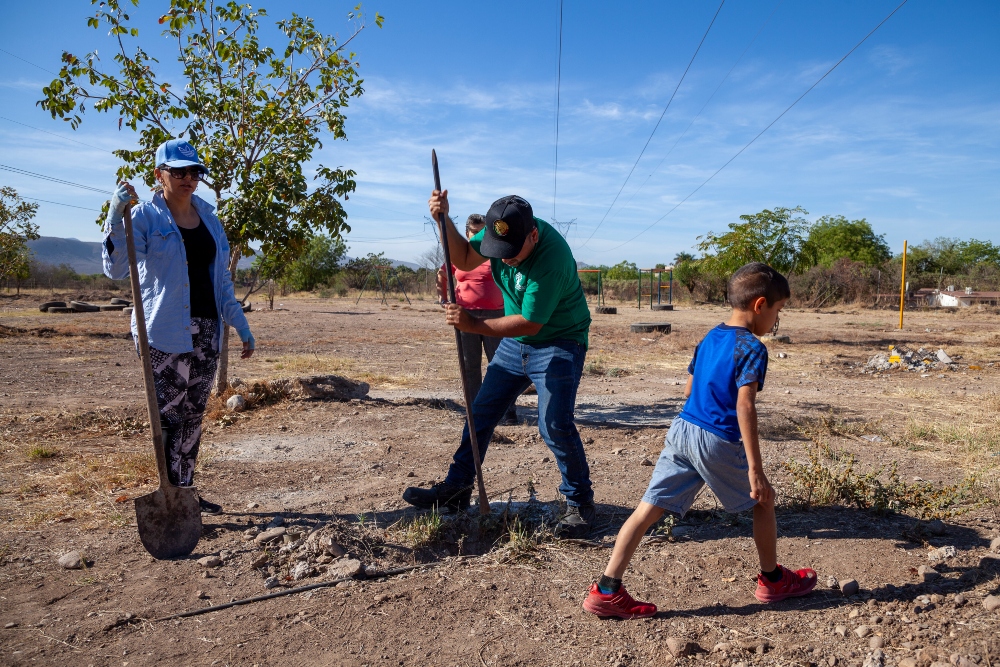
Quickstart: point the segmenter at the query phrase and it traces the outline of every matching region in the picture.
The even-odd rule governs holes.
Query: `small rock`
[[[267,529],[283,526],[285,522],[284,517],[280,515],[276,515],[266,526]]]
[[[918,575],[923,583],[927,583],[932,582],[940,578],[940,573],[932,567],[925,565],[921,565],[918,569]]]
[[[947,528],[943,521],[939,520],[933,520],[924,526],[924,532],[930,535],[937,536],[941,536],[945,534],[947,530]]]
[[[874,636],[870,639],[869,646],[872,649],[880,649],[884,647],[884,641],[883,637],[879,636]]]
[[[827,586],[831,589],[835,589],[833,590],[839,589],[840,585],[836,577],[830,575],[827,579]]]
[[[847,631],[847,627],[842,625],[837,625],[834,630],[835,633],[841,637],[846,637]]]
[[[541,463],[548,463],[552,460],[548,457],[546,456],[541,459]]]
[[[4,625],[5,629],[11,629],[17,627],[17,623],[14,622],[10,622]]]
[[[341,559],[331,564],[328,569],[328,573],[334,578],[340,578],[355,577],[359,575],[363,572],[363,566],[361,561],[357,559]]]
[[[914,657],[910,656],[911,657],[906,657],[901,659],[898,663],[898,667],[917,667],[917,661]]]
[[[885,653],[880,649],[876,649],[867,655],[863,664],[863,667],[883,667],[885,663]]]
[[[982,602],[983,606],[987,611],[992,612],[998,608],[1000,608],[1000,597],[993,595],[988,595]]]
[[[849,579],[841,582],[840,584],[840,588],[844,596],[851,596],[857,594],[859,591],[859,585],[857,581],[853,579]]]
[[[259,508],[260,507],[259,503],[251,501],[247,504],[246,509],[249,510],[254,510]]]
[[[835,656],[831,656],[827,658],[826,662],[829,667],[833,667],[837,664],[838,660]]]
[[[617,456],[622,454],[624,452],[624,448],[614,448],[616,449],[612,449],[612,454]]]
[[[211,555],[198,559],[198,564],[204,567],[209,568],[214,568],[220,566],[222,563],[222,559],[215,555]]]
[[[406,476],[406,477],[411,478],[416,476],[414,471],[409,471]]]
[[[328,537],[321,540],[321,544],[328,554],[336,558],[340,558],[346,555],[345,550],[331,538]]]
[[[654,464],[652,461],[647,458],[643,458],[640,463],[641,466],[653,466]]]
[[[955,557],[957,554],[957,549],[953,546],[944,546],[928,552],[928,559],[932,562],[941,561],[946,559]]]
[[[319,475],[315,475],[312,479],[313,483],[319,483],[321,480],[321,476]]]
[[[967,601],[967,597],[962,593],[957,593],[954,598],[954,603],[956,606],[960,606],[964,605]]]
[[[280,584],[279,580],[277,576],[271,576],[264,580],[264,585],[266,589],[270,589],[278,587]]]
[[[872,631],[867,625],[861,625],[854,629],[854,633],[860,640],[870,635]]]
[[[204,591],[200,590],[196,590],[195,593],[195,598],[198,599],[205,599],[208,597],[206,593]]]
[[[255,543],[260,544],[266,544],[279,539],[285,534],[286,530],[283,526],[279,526],[263,531],[254,538]]]
[[[238,394],[235,394],[229,398],[226,403],[227,408],[232,411],[239,411],[243,410],[246,404],[246,401],[242,395]]]
[[[252,540],[258,536],[261,532],[259,528],[255,526],[243,531],[243,538],[246,540]]]
[[[251,567],[252,569],[256,569],[267,566],[270,561],[270,557],[264,553],[252,562]]]
[[[787,358],[788,355],[787,354],[783,352],[779,352],[778,354],[778,358],[785,359],[783,358]]]
[[[63,555],[58,559],[58,564],[63,568],[72,570],[84,568],[85,562],[79,552],[75,551],[71,551]]]
[[[856,608],[851,610],[849,614],[849,618],[852,619],[858,618],[860,615],[860,610]]]
[[[996,551],[1000,550],[1000,537],[996,537],[991,541],[990,546],[990,551]]]
[[[712,652],[715,653],[728,652],[731,648],[731,644],[727,642],[719,642],[713,647]]]
[[[676,658],[689,655],[695,652],[696,648],[693,643],[686,640],[674,637],[669,637],[666,642],[668,651]]]
[[[311,569],[307,561],[301,561],[292,568],[291,575],[294,581],[299,581],[309,576],[311,572]]]

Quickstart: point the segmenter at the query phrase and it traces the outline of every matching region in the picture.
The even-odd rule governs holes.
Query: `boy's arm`
[[[693,379],[693,375],[689,375],[684,391],[684,397],[689,399],[692,392]]]
[[[738,422],[749,466],[748,474],[751,487],[751,497],[757,500],[761,505],[772,505],[774,501],[774,491],[763,470],[758,433],[758,422],[755,401],[757,390],[757,382],[752,382],[739,388],[737,400],[737,412]]]

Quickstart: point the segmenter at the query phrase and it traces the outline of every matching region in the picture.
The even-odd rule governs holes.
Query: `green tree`
[[[159,22],[167,27],[162,34],[177,44],[182,79],[157,75],[156,62],[140,45],[125,46],[140,37],[125,10],[139,0],[91,0],[97,11],[86,22],[96,30],[105,25],[116,42],[115,67],[107,71],[95,51],[81,58],[64,51],[60,75],[45,88],[39,104],[56,118],[66,119],[76,128],[86,107],[118,115],[119,123],[138,133],[139,149],[114,151],[125,163],[117,170],[119,179],[139,178],[152,186],[154,149],[164,140],[185,136],[199,151],[212,172],[208,187],[215,193],[217,209],[232,247],[231,271],[241,256],[251,255],[250,244],[259,243],[262,255],[281,254],[291,247],[300,252],[311,233],[326,233],[336,238],[349,229],[341,200],[356,188],[354,170],[317,166],[312,189],[301,166],[311,160],[325,130],[335,139],[346,139],[344,110],[363,90],[355,54],[344,49],[367,25],[359,7],[347,17],[355,22],[352,35],[342,43],[316,29],[312,19],[294,14],[275,23],[287,42],[278,49],[264,45],[258,32],[266,10],[235,2],[216,4],[214,0],[173,0]],[[226,387],[228,326],[224,335],[219,374],[219,391]],[[374,21],[380,28],[384,19],[376,13]]]
[[[823,216],[812,225],[808,233],[807,244],[814,260],[818,264],[829,267],[838,259],[845,258],[864,263],[869,266],[877,266],[891,259],[892,253],[883,235],[876,235],[871,226],[864,218],[851,221],[843,216]]]
[[[361,258],[353,258],[344,266],[344,275],[346,284],[350,287],[356,289],[362,289],[366,280],[371,272],[375,267],[388,265],[389,261],[383,253],[370,253],[366,256]]]
[[[729,223],[729,232],[719,235],[709,232],[696,247],[705,254],[701,268],[722,277],[730,275],[743,265],[752,262],[763,262],[785,274],[799,271],[814,265],[815,261],[806,242],[809,224],[801,215],[793,217],[794,214],[809,214],[801,206],[791,209],[780,207],[771,210],[766,209],[758,213],[741,215],[742,223]]]
[[[695,260],[695,256],[693,254],[686,252],[678,252],[675,256],[673,261],[675,266],[681,264],[685,262],[690,262]]]
[[[346,251],[346,246],[341,238],[335,238],[325,235],[314,235],[308,241],[304,251],[295,261],[288,265],[283,275],[288,284],[293,290],[304,291],[312,291],[317,285],[328,282],[336,272]]]
[[[29,276],[31,253],[28,247],[28,241],[39,239],[38,225],[32,222],[39,204],[24,201],[12,187],[0,187],[0,280],[13,279],[18,281],[18,292],[21,281]]]
[[[692,295],[701,280],[701,264],[699,260],[695,260],[692,256],[688,255],[691,259],[686,258],[679,262],[675,263],[674,272],[674,277],[677,282],[689,290]]]
[[[604,277],[608,280],[636,280],[638,277],[638,267],[635,263],[625,260],[607,269]]]

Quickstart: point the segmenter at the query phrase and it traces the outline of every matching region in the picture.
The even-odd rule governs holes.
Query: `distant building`
[[[914,295],[918,301],[930,306],[945,307],[995,306],[1000,305],[1000,291],[977,291],[970,287],[956,291],[953,285],[944,290],[940,290],[924,288],[916,291]]]

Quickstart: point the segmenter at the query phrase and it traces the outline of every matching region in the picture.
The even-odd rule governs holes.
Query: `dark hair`
[[[732,307],[738,310],[748,310],[757,298],[764,297],[769,307],[781,300],[790,298],[791,294],[789,284],[786,278],[776,270],[761,262],[751,262],[738,269],[730,278],[727,285],[727,298]]]
[[[485,226],[486,222],[484,215],[474,213],[468,216],[466,223],[466,233],[471,231],[472,227],[476,227],[481,228]]]

